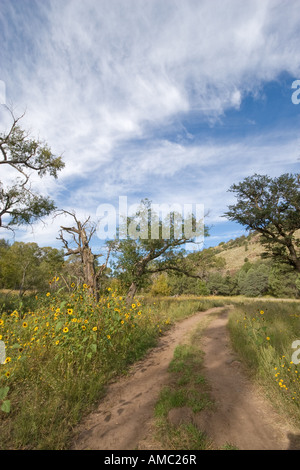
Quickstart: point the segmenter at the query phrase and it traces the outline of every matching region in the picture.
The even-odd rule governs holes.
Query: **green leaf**
[[[55,330],[56,331],[60,330],[64,324],[64,322],[62,321],[58,321],[56,325]]]
[[[10,400],[5,400],[2,404],[1,406],[1,410],[6,413],[9,413],[11,408],[10,404]]]
[[[90,347],[92,351],[92,352],[96,353],[97,349],[97,344],[91,344]]]
[[[9,389],[9,388],[7,385],[6,387],[0,388],[0,400],[2,400],[7,396]]]

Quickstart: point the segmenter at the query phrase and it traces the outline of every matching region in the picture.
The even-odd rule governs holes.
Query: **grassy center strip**
[[[160,442],[163,449],[186,450],[207,450],[213,447],[209,439],[194,423],[193,416],[202,411],[214,408],[214,404],[210,396],[210,388],[203,373],[203,360],[204,354],[201,348],[201,339],[204,331],[210,322],[220,314],[220,312],[204,317],[186,341],[178,345],[175,349],[173,358],[169,366],[170,380],[168,385],[162,389],[158,400],[155,407],[155,439]]]

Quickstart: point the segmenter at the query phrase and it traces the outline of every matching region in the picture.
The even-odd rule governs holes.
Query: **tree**
[[[224,214],[229,220],[237,222],[245,226],[247,230],[255,230],[261,234],[260,241],[266,248],[265,256],[270,256],[279,261],[287,263],[293,267],[297,272],[300,272],[300,239],[295,236],[295,232],[300,228],[300,199],[298,175],[285,174],[273,179],[268,176],[255,174],[255,175],[245,178],[243,182],[232,185],[229,191],[234,192],[237,197],[237,203],[229,206],[229,210]]]
[[[171,210],[164,219],[160,219],[159,215],[151,206],[151,202],[146,199],[141,202],[140,206],[135,215],[128,217],[125,222],[127,226],[128,232],[127,238],[116,240],[113,243],[114,249],[117,259],[115,266],[119,277],[128,289],[127,298],[127,302],[131,302],[138,289],[144,286],[151,274],[164,271],[174,271],[189,274],[185,270],[186,267],[183,262],[184,246],[188,243],[193,242],[196,236],[203,235],[204,228],[195,219],[191,214],[190,224],[197,229],[192,233],[184,230],[184,222],[181,215]],[[166,227],[170,230],[166,238]],[[181,256],[181,264],[179,259]],[[194,276],[190,272],[189,275]]]
[[[64,257],[64,253],[62,249],[58,249],[50,247],[41,247],[40,250],[41,255],[40,259],[40,263],[38,267],[38,270],[41,281],[41,288],[44,288],[45,283],[53,285],[51,279],[59,277],[64,271],[64,266],[65,262]]]
[[[161,273],[156,277],[154,278],[153,283],[151,287],[151,294],[155,295],[159,295],[166,296],[170,295],[171,290],[168,282],[168,278],[166,274],[167,273]]]
[[[10,246],[9,242],[3,239],[0,239],[0,288],[5,288],[4,278],[3,273],[3,260],[7,257],[7,253],[10,247]]]
[[[1,260],[2,269],[1,270],[1,274],[3,277],[3,282],[6,288],[14,289],[19,291],[19,295],[22,296],[26,290],[34,287],[34,281],[37,277],[36,274],[40,256],[40,249],[36,243],[31,243],[15,242],[9,249]]]
[[[187,254],[183,252],[176,253],[172,260],[170,259],[163,262],[156,263],[150,270],[167,271],[169,276],[169,282],[171,289],[171,293],[180,295],[182,294],[207,295],[210,293],[207,284],[208,279],[212,272],[218,272],[223,270],[226,264],[225,259],[215,254],[216,253],[213,248],[208,248],[201,251],[197,251]]]
[[[267,293],[269,285],[269,267],[263,264],[258,264],[257,266],[253,266],[246,272],[245,271],[244,277],[240,285],[240,294],[250,297],[254,297],[262,295]]]
[[[69,227],[61,226],[58,239],[62,241],[65,249],[65,256],[69,256],[74,255],[80,259],[83,272],[84,283],[88,286],[88,288],[97,301],[98,300],[99,292],[99,280],[105,269],[106,269],[110,253],[110,249],[108,249],[106,260],[103,265],[99,266],[97,260],[103,254],[94,254],[90,246],[90,241],[96,230],[96,226],[90,222],[90,216],[82,223],[76,216],[75,214],[64,210],[59,213],[69,214],[74,220],[76,225]],[[64,232],[65,232],[72,236],[72,241],[74,248],[70,247],[70,242],[64,238]]]
[[[55,208],[54,202],[48,197],[43,196],[33,191],[30,179],[31,171],[37,172],[40,178],[48,174],[56,179],[58,173],[64,166],[62,159],[53,155],[48,145],[38,140],[30,138],[28,133],[19,127],[19,122],[23,115],[18,118],[10,111],[13,121],[10,130],[6,133],[0,133],[0,164],[4,167],[8,165],[12,171],[11,174],[12,183],[0,181],[0,227],[10,229],[14,226],[24,224],[28,224],[40,218],[50,214]]]
[[[19,292],[20,297],[28,290],[47,289],[49,280],[60,272],[64,260],[62,251],[49,247],[40,247],[35,243],[14,242],[11,246],[6,245],[5,249],[0,250],[0,283],[1,287],[20,291]],[[4,243],[0,243],[0,246],[4,247]]]
[[[269,278],[269,289],[268,291],[272,296],[282,298],[286,297],[289,298],[299,298],[300,294],[300,287],[299,283],[300,279],[300,274],[299,274],[289,266],[285,265],[281,265],[277,264],[277,265],[271,267]]]
[[[209,295],[210,292],[207,286],[206,281],[199,278],[191,277],[184,274],[174,273],[173,274],[171,270],[168,274],[168,284],[170,287],[171,292],[169,293],[172,295],[180,295],[184,294],[197,295]]]
[[[209,276],[207,283],[207,286],[210,291],[213,295],[230,295],[230,286],[228,281],[229,281],[228,277],[224,277],[218,272],[212,272]]]

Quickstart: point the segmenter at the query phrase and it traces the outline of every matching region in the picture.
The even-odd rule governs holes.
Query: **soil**
[[[132,366],[127,375],[109,384],[106,395],[99,404],[97,409],[84,419],[76,431],[76,437],[71,447],[75,450],[161,450],[160,444],[153,437],[154,422],[153,413],[160,391],[170,380],[168,368],[176,346],[183,342],[204,317],[217,312],[221,314],[210,322],[203,335],[201,348],[204,352],[204,372],[210,387],[215,406],[213,410],[205,410],[194,415],[187,407],[174,409],[168,418],[172,423],[177,425],[188,420],[194,423],[200,430],[204,431],[213,443],[213,448],[220,448],[229,444],[241,450],[277,450],[300,449],[300,430],[295,430],[282,416],[277,414],[270,403],[256,385],[252,383],[242,365],[230,346],[227,328],[228,310],[220,307],[198,313],[174,325],[160,340],[158,345],[148,353],[146,357]]]

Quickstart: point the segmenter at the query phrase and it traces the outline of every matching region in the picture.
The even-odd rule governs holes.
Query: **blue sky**
[[[118,207],[118,196],[127,196],[130,205],[146,197],[157,203],[204,204],[206,213],[205,222],[211,229],[205,247],[245,234],[244,228],[221,217],[234,199],[228,188],[253,173],[277,176],[285,172],[299,172],[300,144],[300,106],[292,103],[292,83],[300,77],[300,0],[252,0],[88,0],[84,2],[77,0],[0,0],[0,79],[5,85],[5,104],[14,107],[16,115],[27,111],[21,125],[49,144],[54,153],[62,154],[66,165],[56,181],[49,178],[41,180],[32,174],[32,180],[37,190],[52,197],[59,208],[74,210],[79,218],[96,218],[97,207],[106,202]],[[60,246],[56,239],[60,224],[67,224],[66,219],[49,218],[43,222],[17,231],[14,239],[20,241],[35,241],[41,245]],[[9,116],[4,106],[0,106],[0,130],[4,131],[9,126]],[[3,181],[11,175],[1,169]],[[0,237],[10,236],[2,230]]]

